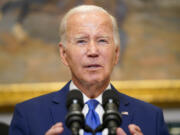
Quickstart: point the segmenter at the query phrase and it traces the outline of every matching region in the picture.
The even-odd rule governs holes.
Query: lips
[[[89,65],[85,65],[84,68],[91,69],[95,69],[103,67],[99,64],[87,64]]]

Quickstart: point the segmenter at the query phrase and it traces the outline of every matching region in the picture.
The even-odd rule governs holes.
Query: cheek
[[[80,70],[82,63],[83,59],[82,61],[83,57],[80,53],[79,53],[76,51],[68,53],[71,55],[68,55],[67,60],[70,68],[76,70],[76,71]]]
[[[111,51],[107,50],[109,51],[106,50],[104,53],[104,57],[103,55],[105,62],[110,64],[111,62],[112,64],[115,58],[114,52],[115,53],[116,52]]]
[[[111,71],[116,64],[116,60],[115,53],[114,51],[107,51],[107,53],[104,53],[103,59],[104,63],[105,69],[107,72],[111,72]]]

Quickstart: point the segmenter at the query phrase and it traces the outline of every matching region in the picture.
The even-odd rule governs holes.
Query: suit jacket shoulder
[[[128,125],[133,123],[139,126],[144,134],[147,135],[169,135],[168,130],[166,124],[164,120],[163,113],[161,109],[151,104],[134,98],[119,92],[113,87],[113,88],[119,95],[120,101],[120,105],[119,110],[122,116],[122,126],[125,131],[129,134],[130,134],[128,130]]]
[[[67,112],[65,104],[66,100],[66,94],[68,93],[69,89],[69,83],[67,83],[64,88],[63,87],[60,91],[54,92],[31,99],[23,102],[16,105],[12,121],[10,126],[9,135],[44,135],[47,130],[53,125],[57,122],[65,122],[65,116]],[[68,130],[67,132],[64,132],[64,134],[67,134]]]

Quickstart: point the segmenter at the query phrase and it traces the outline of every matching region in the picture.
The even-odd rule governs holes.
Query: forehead
[[[94,31],[92,30],[98,31],[96,30],[101,31],[106,32],[104,31],[111,32],[113,30],[112,21],[109,15],[101,11],[89,11],[85,12],[78,12],[73,14],[68,17],[67,22],[66,29],[67,27],[67,32],[73,32],[71,31],[77,32],[83,30]]]

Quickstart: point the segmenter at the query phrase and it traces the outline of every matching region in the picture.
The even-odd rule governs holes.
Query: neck
[[[103,82],[97,82],[91,83],[83,82],[72,79],[73,83],[88,97],[91,98],[95,98],[97,97],[106,89],[110,82],[110,79],[102,81]]]

